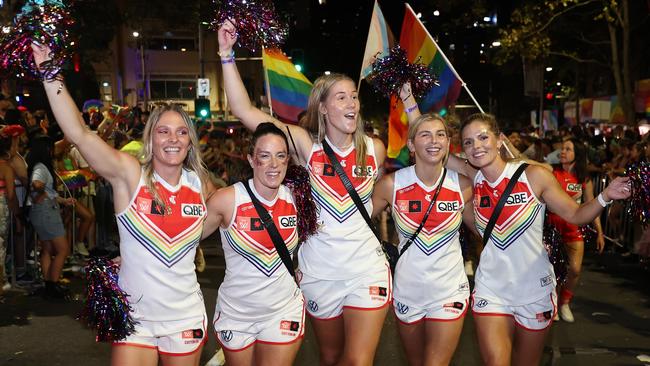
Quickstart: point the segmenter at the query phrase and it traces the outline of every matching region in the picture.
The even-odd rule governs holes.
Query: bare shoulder
[[[535,164],[536,165],[530,165],[526,168],[525,172],[530,181],[534,184],[534,181],[539,180],[545,180],[553,177],[552,172],[544,166]]]
[[[232,208],[235,200],[235,189],[234,185],[233,185],[218,189],[215,193],[211,195],[206,203],[208,208],[208,212],[214,212],[220,214],[227,211],[228,208]]]
[[[383,163],[386,157],[386,148],[384,144],[381,139],[374,137],[372,138],[374,150],[375,156],[376,156],[378,165],[384,164]]]

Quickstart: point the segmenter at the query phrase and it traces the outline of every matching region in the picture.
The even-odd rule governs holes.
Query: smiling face
[[[445,125],[440,119],[434,118],[428,118],[418,124],[413,134],[407,141],[409,150],[415,154],[416,164],[441,164],[446,156],[448,152],[450,142]]]
[[[289,159],[286,141],[279,135],[268,133],[257,138],[252,154],[248,154],[248,160],[253,170],[253,177],[256,188],[261,195],[268,196],[267,193],[278,189],[285,177]]]
[[[499,151],[502,142],[491,128],[489,124],[481,120],[473,120],[464,126],[462,130],[462,143],[463,149],[470,163],[479,169],[488,165],[494,161],[499,155]]]
[[[154,168],[165,166],[168,167],[182,167],[184,161],[187,156],[191,142],[189,134],[191,129],[185,122],[181,115],[174,111],[166,111],[161,116],[157,123],[152,127],[151,138]]]
[[[326,120],[326,130],[327,134],[330,138],[338,140],[341,135],[352,135],[356,130],[359,117],[360,104],[358,100],[358,96],[355,84],[351,80],[343,79],[334,83],[330,88],[324,101],[320,102],[319,112],[325,116]]]
[[[559,159],[561,164],[570,164],[574,162],[575,160],[575,154],[574,145],[572,141],[565,141],[562,145],[562,146]]]

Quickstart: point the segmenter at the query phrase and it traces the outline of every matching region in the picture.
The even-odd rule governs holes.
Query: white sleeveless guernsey
[[[464,202],[457,172],[448,169],[446,176],[436,201],[425,224],[413,243],[404,253],[398,262],[395,274],[394,298],[400,302],[424,309],[459,292],[469,292],[468,282],[464,269],[458,231],[462,222],[462,213]],[[399,237],[399,249],[401,249],[419,226],[440,182],[440,176],[432,188],[424,185],[415,172],[415,166],[410,166],[395,172],[392,205],[392,214]]]
[[[315,201],[319,207],[319,230],[302,245],[299,251],[299,263],[301,271],[315,278],[330,280],[348,279],[384,265],[385,259],[379,243],[347,192],[342,182],[331,164],[320,143],[313,143],[307,166],[310,176],[310,182]],[[367,149],[366,170],[362,172],[356,161],[356,150],[353,146],[343,152],[339,150],[326,138],[345,172],[357,191],[368,213],[372,213],[371,196],[377,176],[377,165],[372,138],[365,137]]]
[[[282,261],[251,200],[242,183],[235,183],[235,206],[231,221],[225,229],[219,229],[226,262],[225,278],[218,291],[217,308],[229,318],[244,321],[256,322],[272,318],[283,312],[298,297],[302,300],[302,295],[295,282]],[[289,189],[285,185],[280,186],[277,196],[273,201],[267,201],[256,192],[252,180],[248,181],[253,192],[272,217],[277,229],[285,242],[290,254],[292,255],[298,244],[297,217],[296,208]]]
[[[201,238],[206,211],[206,206],[202,195],[200,178],[193,172],[183,169],[179,183],[175,188],[169,185],[156,174],[154,174],[155,185],[163,202],[167,205],[166,209],[155,203],[144,183],[143,172],[138,187],[127,208],[116,215],[120,238],[120,249],[122,261],[119,274],[119,286],[130,295],[129,300],[133,308],[132,316],[137,320],[157,321],[180,320],[205,314],[205,306],[195,271],[194,261],[196,250]]]
[[[536,197],[524,172],[516,183],[497,220],[489,240],[482,253],[476,275],[476,287],[485,286],[493,293],[506,301],[508,305],[519,305],[530,304],[552,292],[555,286],[555,276],[545,248],[542,241],[545,206]],[[500,177],[493,183],[488,182],[479,170],[474,181],[474,202],[475,220],[478,231],[482,234],[501,195],[513,174],[521,163],[508,163]]]

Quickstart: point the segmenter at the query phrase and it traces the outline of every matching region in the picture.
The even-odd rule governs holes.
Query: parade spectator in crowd
[[[30,148],[26,158],[28,169],[28,175],[30,183],[27,190],[28,194],[29,216],[30,221],[37,234],[41,244],[40,262],[45,284],[45,295],[50,298],[61,299],[65,298],[67,291],[59,282],[65,260],[70,252],[70,246],[66,237],[60,210],[60,203],[71,207],[75,202],[74,198],[61,198],[55,188],[56,175],[53,164],[53,156],[54,144],[49,137],[41,135],[30,141]]]
[[[11,154],[10,155],[11,143],[11,136],[3,135],[3,130],[7,128],[2,128],[0,131],[0,295],[11,287],[6,278],[6,269],[5,265],[6,261],[7,248],[11,243],[9,242],[8,231],[10,223],[10,216],[18,210],[18,205],[15,192],[14,183],[15,176],[14,171],[10,164]]]
[[[544,213],[546,207],[569,223],[580,225],[593,221],[612,200],[628,198],[630,194],[630,187],[628,178],[618,178],[612,181],[597,198],[579,205],[564,192],[553,175],[542,166],[530,165],[518,179],[509,197],[515,197],[497,218],[495,226],[482,253],[475,278],[475,286],[472,296],[472,305],[481,354],[484,362],[490,365],[534,365],[540,362],[545,338],[556,310],[555,274],[542,241]],[[509,180],[522,163],[505,161],[499,153],[503,140],[500,136],[495,118],[491,115],[478,113],[470,116],[464,120],[461,129],[463,147],[468,160],[463,173],[474,178],[475,213],[476,227],[483,233],[497,203]]]
[[[226,93],[233,112],[247,128],[253,130],[262,122],[271,121],[288,134],[292,151],[300,165],[307,166],[315,201],[319,204],[319,232],[302,244],[298,254],[300,266],[298,276],[318,342],[321,365],[349,364],[372,365],[392,292],[390,271],[379,242],[354,203],[325,153],[323,145],[328,143],[361,199],[368,213],[372,212],[371,194],[385,157],[385,149],[382,141],[366,136],[362,120],[359,115],[360,107],[355,83],[349,77],[339,74],[324,75],[316,80],[310,94],[307,110],[302,127],[284,124],[253,106],[236,67],[232,49],[236,39],[236,29],[229,21],[218,29],[219,49]]]
[[[593,182],[588,175],[586,146],[576,139],[571,138],[563,141],[560,156],[560,163],[552,166],[553,174],[564,191],[578,204],[591,201],[594,197]],[[553,223],[560,233],[568,255],[568,276],[565,284],[558,288],[559,300],[559,311],[556,320],[561,316],[562,320],[569,322],[574,322],[574,317],[569,305],[577,287],[582,265],[585,244],[581,228],[567,222],[555,213],[549,213],[549,221]],[[597,215],[593,222],[594,227],[590,229],[596,231],[596,248],[600,254],[604,251],[605,242],[600,219]]]

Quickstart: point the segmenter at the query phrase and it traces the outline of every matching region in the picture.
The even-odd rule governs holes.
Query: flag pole
[[[269,107],[270,115],[273,116],[272,100],[271,96],[270,83],[269,84],[268,70],[265,64],[264,63],[264,59],[265,49],[263,45],[262,47],[262,58],[264,75],[265,81],[265,85],[267,93],[267,99]]]
[[[467,86],[467,85],[459,75],[453,66],[435,40],[431,35],[427,29],[416,16],[414,11],[407,2],[406,5],[407,9],[412,13],[414,17],[420,24],[434,44],[436,48],[453,73],[461,82],[462,87],[466,90],[470,97],[477,107],[482,114],[484,111],[471,92]]]

